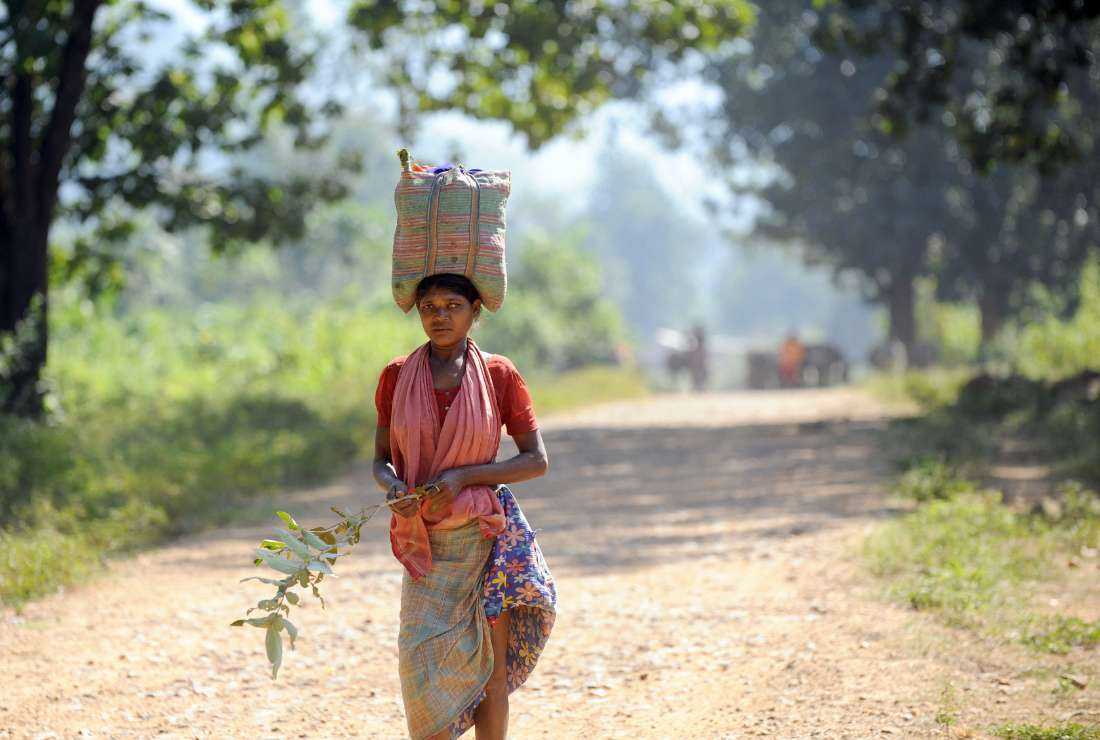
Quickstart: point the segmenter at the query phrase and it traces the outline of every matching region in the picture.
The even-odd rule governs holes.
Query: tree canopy
[[[888,53],[895,61],[880,77],[875,124],[887,133],[903,133],[916,125],[929,123],[946,128],[981,171],[998,161],[1024,164],[1046,172],[1095,155],[1097,134],[1096,109],[1100,87],[1100,4],[1083,0],[905,0],[815,0],[823,19],[816,32],[816,41],[829,51],[856,57]]]
[[[319,39],[281,0],[194,0],[184,7],[198,22],[181,24],[143,0],[55,0],[45,3],[12,2],[0,17],[0,56],[7,71],[0,93],[0,373],[0,410],[36,416],[43,394],[37,383],[46,356],[50,228],[62,218],[83,234],[67,265],[52,272],[62,280],[111,261],[106,245],[131,233],[134,213],[147,211],[168,231],[201,226],[219,249],[268,237],[300,237],[305,216],[314,203],[344,194],[339,172],[287,174],[276,169],[262,176],[239,164],[276,125],[292,132],[297,147],[320,147],[326,140],[326,122],[341,111],[341,103],[311,86],[311,74],[321,50]],[[650,75],[690,55],[714,53],[752,19],[743,0],[679,3],[621,2],[551,3],[363,2],[353,4],[347,24],[367,45],[387,58],[385,83],[398,92],[404,113],[449,109],[510,121],[536,147],[606,99],[641,94]]]
[[[1057,167],[1040,167],[1005,150],[977,165],[970,140],[939,120],[918,120],[919,105],[904,106],[906,129],[893,129],[883,107],[892,99],[882,86],[907,66],[901,51],[886,43],[863,42],[851,29],[868,27],[870,8],[835,4],[818,13],[807,0],[771,3],[760,14],[749,52],[715,63],[710,72],[725,94],[718,127],[712,130],[713,156],[733,168],[732,188],[760,193],[770,208],[756,226],[763,234],[802,243],[808,258],[862,274],[869,295],[889,307],[891,335],[912,349],[916,343],[913,279],[926,274],[936,278],[939,298],[975,301],[981,307],[983,339],[989,341],[1004,321],[1027,307],[1032,285],[1041,284],[1072,299],[1078,285],[1074,278],[1097,237],[1096,187],[1092,163],[1068,157]],[[740,185],[736,165],[745,155],[758,166],[775,165],[779,174],[768,184]],[[996,135],[1008,147],[1006,131]],[[1032,148],[1028,157],[1041,156]]]

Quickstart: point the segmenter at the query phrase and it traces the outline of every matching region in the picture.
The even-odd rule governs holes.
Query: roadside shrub
[[[1040,576],[1053,543],[1036,535],[1043,525],[1032,517],[1016,513],[1004,505],[998,491],[979,491],[925,502],[915,511],[877,530],[864,542],[864,555],[873,573],[891,578],[891,594],[918,610],[934,609],[940,612],[949,623],[972,626],[980,622],[984,612],[1011,599],[1015,584]]]
[[[1100,620],[1088,622],[1076,617],[1067,617],[1060,614],[1037,621],[1022,639],[1025,644],[1040,651],[1058,654],[1066,654],[1076,647],[1092,648],[1100,644]]]
[[[941,458],[921,458],[901,475],[895,487],[895,492],[907,498],[920,502],[951,499],[960,494],[974,492],[974,487],[972,483],[957,476],[957,472]]]
[[[1035,724],[1006,724],[1000,725],[993,729],[993,735],[1008,740],[1100,740],[1100,728],[1094,725],[1088,726],[1077,723],[1070,723],[1051,726],[1034,725]]]
[[[964,415],[975,418],[1000,418],[1017,411],[1034,409],[1038,406],[1044,387],[1043,383],[1018,375],[1012,375],[1002,378],[995,377],[987,374],[979,374],[963,385],[953,408]]]

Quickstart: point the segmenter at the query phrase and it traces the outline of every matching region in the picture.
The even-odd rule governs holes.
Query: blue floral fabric
[[[501,484],[496,493],[505,511],[506,527],[496,538],[482,576],[482,604],[488,621],[493,625],[506,608],[511,611],[507,654],[507,686],[509,694],[523,684],[532,672],[552,630],[556,614],[556,590],[554,580],[531,528],[510,489]],[[472,726],[474,713],[485,695],[483,690],[472,703],[451,725],[451,738],[456,738]]]

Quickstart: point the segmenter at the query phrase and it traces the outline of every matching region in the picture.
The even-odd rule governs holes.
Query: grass
[[[1057,615],[1036,620],[1036,624],[1031,627],[1023,639],[1024,643],[1041,651],[1056,654],[1067,654],[1077,647],[1090,648],[1100,645],[1100,619],[1089,623],[1076,617],[1069,617],[1062,615]]]
[[[591,366],[553,376],[532,376],[529,380],[536,411],[540,415],[583,406],[602,401],[642,397],[650,392],[642,373],[635,369],[610,366]]]
[[[936,610],[952,625],[971,626],[979,624],[990,615],[1014,606],[1013,595],[1019,585],[1042,575],[1042,564],[1049,555],[1049,544],[1036,536],[1034,524],[1003,506],[996,492],[984,491],[962,494],[950,499],[929,501],[913,512],[873,533],[864,543],[864,555],[873,573],[889,579],[891,595],[918,610]]]
[[[1062,579],[1059,563],[1069,556],[1100,545],[1100,496],[1076,484],[1060,488],[1061,507],[1049,512],[1020,511],[1004,504],[1000,491],[979,489],[974,483],[953,477],[942,464],[911,468],[902,475],[895,493],[921,501],[915,510],[876,529],[862,543],[861,553],[870,572],[886,580],[888,596],[918,610],[935,612],[949,625],[974,629],[1004,639],[1017,639],[1035,650],[1051,653],[1065,653],[1076,648],[1089,649],[1100,642],[1100,622],[1087,622],[1073,617],[1036,615],[1030,602],[1033,586]]]
[[[861,383],[865,389],[885,402],[898,403],[915,403],[920,409],[928,410],[950,404],[955,400],[961,387],[973,375],[973,370],[967,366],[956,368],[931,368],[923,370],[912,370],[900,373],[876,372],[867,376]]]
[[[1012,723],[999,725],[992,730],[995,736],[1009,740],[1100,740],[1100,727],[1094,725],[1088,726],[1075,723],[1070,723],[1051,726]]]
[[[878,528],[863,541],[862,555],[869,570],[886,581],[889,596],[918,610],[936,612],[950,625],[972,628],[1001,637],[1016,635],[1026,645],[1045,652],[1064,653],[1076,647],[1089,648],[1100,642],[1100,623],[1088,623],[1071,617],[1034,615],[1028,600],[1034,584],[1060,578],[1059,560],[1100,544],[1100,496],[1079,486],[1067,485],[1060,490],[1061,508],[1054,514],[1036,514],[1006,506],[999,491],[981,490],[970,481],[952,478],[941,465],[930,465],[905,472],[896,491],[921,502],[915,510]]]

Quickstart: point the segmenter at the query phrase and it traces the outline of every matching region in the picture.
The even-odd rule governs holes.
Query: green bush
[[[1053,544],[1037,534],[1044,525],[1030,517],[1019,514],[1002,505],[1000,492],[983,491],[925,502],[915,511],[873,533],[864,543],[864,554],[873,572],[892,579],[891,593],[918,609],[936,609],[951,623],[972,625],[979,622],[985,612],[1011,598],[1014,584],[1040,576]]]
[[[1046,389],[1043,383],[1020,375],[1013,375],[1006,377],[996,377],[986,374],[979,374],[968,381],[960,388],[957,399],[953,406],[955,410],[964,416],[975,419],[1002,418],[1014,412],[1023,411],[1033,411],[1037,408]]]
[[[1088,726],[1075,723],[1069,723],[1053,726],[1043,726],[1031,724],[1003,724],[993,729],[993,735],[1008,740],[1100,740],[1100,727],[1093,725]]]
[[[1067,617],[1060,614],[1036,621],[1022,639],[1024,643],[1040,651],[1058,654],[1066,654],[1076,647],[1090,648],[1100,644],[1100,619],[1089,623],[1076,617]]]
[[[895,492],[907,498],[920,502],[950,499],[958,495],[975,491],[973,484],[958,477],[956,471],[942,459],[934,458],[924,458],[919,460],[901,475],[895,487]]]
[[[252,291],[241,301],[180,308],[150,306],[119,317],[95,308],[72,290],[55,291],[47,381],[54,390],[52,417],[41,423],[0,416],[0,582],[0,600],[15,605],[94,571],[101,556],[125,551],[239,516],[252,500],[272,496],[286,487],[331,476],[358,454],[370,455],[375,416],[373,396],[382,365],[426,341],[417,317],[401,315],[390,303],[372,302],[349,293],[324,301]],[[529,342],[525,335],[495,337],[487,325],[481,346],[513,356],[531,383],[539,414],[572,405],[645,392],[637,372],[615,367],[583,369],[561,375],[550,372],[556,364],[589,361],[614,345],[617,318],[592,328],[563,311],[609,310],[584,292],[560,298],[534,298],[528,314],[560,333],[544,342]],[[531,258],[536,265],[553,257],[540,252]]]
[[[1100,370],[1100,260],[1092,259],[1082,272],[1080,286],[1081,294],[1079,304],[1071,319],[1063,319],[1056,308],[1051,308],[1019,329],[1012,352],[1015,364],[1028,377],[1052,380],[1074,375],[1084,370]]]
[[[1053,577],[1056,557],[1100,545],[1100,495],[1073,482],[1059,487],[1056,506],[1033,513],[1018,511],[1003,504],[1000,491],[977,490],[972,482],[953,478],[950,469],[935,461],[910,471],[908,495],[922,502],[916,510],[875,530],[863,543],[862,553],[870,570],[888,581],[890,595],[918,610],[935,610],[953,625],[983,626],[994,632],[1021,631],[1025,643],[1038,649],[1057,651],[1063,646],[1093,646],[1100,632],[1100,623],[1090,624],[1068,618],[1029,617],[1026,584]]]

